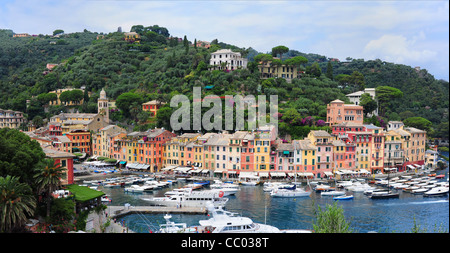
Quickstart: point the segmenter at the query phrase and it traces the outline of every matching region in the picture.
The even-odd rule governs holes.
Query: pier
[[[182,214],[206,214],[207,212],[206,208],[202,207],[180,207],[154,206],[110,206],[108,205],[106,210],[112,218],[116,218],[124,216],[129,214],[140,213],[170,213],[177,214],[175,213]]]

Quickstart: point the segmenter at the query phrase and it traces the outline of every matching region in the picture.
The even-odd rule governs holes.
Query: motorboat
[[[258,176],[251,175],[247,175],[245,176],[240,176],[239,179],[239,184],[246,186],[255,186],[259,184],[260,184],[260,177]]]
[[[274,189],[270,192],[270,196],[275,197],[305,197],[310,196],[311,192],[308,192],[300,188],[297,187],[293,189],[281,189],[283,188]]]
[[[416,194],[422,194],[430,190],[425,188],[420,188],[418,189],[412,190],[411,193]]]
[[[412,193],[413,190],[416,190],[421,188],[417,186],[410,186],[408,187],[403,188],[403,191],[406,192]]]
[[[369,185],[370,184],[365,183],[363,184],[356,184],[352,186],[346,188],[346,190],[352,191],[355,192],[363,192],[367,190],[374,189],[376,189],[377,188]]]
[[[314,188],[314,190],[318,192],[322,191],[326,191],[330,190],[331,187],[327,184],[325,184],[321,182],[317,184]]]
[[[373,193],[377,194],[378,193],[386,193],[387,191],[383,189],[377,188],[373,189],[369,189],[364,191],[364,194],[367,195],[372,195]]]
[[[191,190],[182,194],[176,194],[163,197],[145,198],[141,199],[147,201],[151,204],[149,205],[160,206],[178,206],[201,207],[205,207],[207,202],[212,202],[216,206],[224,206],[227,202],[229,198],[224,198],[225,193],[223,191],[215,190],[193,191],[191,188]]]
[[[399,198],[399,194],[391,191],[386,191],[382,192],[373,192],[369,197],[369,198],[374,199],[384,199],[395,198]]]
[[[210,188],[213,189],[233,188],[239,189],[239,185],[229,181],[223,182],[219,180],[214,180],[214,184],[210,184]]]
[[[177,195],[186,193],[190,193],[192,190],[192,188],[176,188],[178,189],[174,189],[170,191],[165,192],[164,195],[166,196]]]
[[[436,187],[424,193],[424,196],[436,196],[448,194],[449,190],[449,188],[447,187]]]
[[[351,200],[355,197],[352,195],[343,195],[334,197],[333,196],[333,200]]]
[[[124,190],[126,192],[136,193],[140,193],[144,192],[144,188],[140,187],[142,186],[134,185],[129,186],[131,187],[125,187]]]
[[[338,181],[336,184],[337,187],[344,188],[350,187],[354,185],[355,184],[351,181]]]
[[[207,206],[208,212],[212,218],[205,220],[199,220],[199,226],[194,226],[188,227],[183,223],[178,223],[170,222],[167,215],[165,216],[166,224],[160,226],[160,232],[163,233],[282,233],[279,229],[273,226],[253,222],[250,218],[239,216],[235,213],[223,210],[223,207],[215,207],[212,203],[208,202]]]
[[[112,202],[112,198],[111,200],[107,195],[105,195],[101,197],[101,202]]]
[[[331,191],[325,191],[321,192],[321,196],[338,196],[345,195],[345,191],[338,191],[335,190]]]

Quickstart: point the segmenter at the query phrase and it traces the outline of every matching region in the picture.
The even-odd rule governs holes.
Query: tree
[[[376,99],[378,100],[379,106],[379,114],[383,116],[385,115],[386,109],[392,100],[396,98],[401,98],[403,95],[403,91],[402,93],[399,89],[388,86],[379,86],[375,88],[376,94]]]
[[[427,132],[430,131],[431,127],[432,127],[432,123],[428,120],[422,117],[411,117],[406,119],[402,122],[407,126],[412,127],[427,131]]]
[[[279,45],[281,46],[279,46],[272,48],[272,56],[275,57],[279,54],[280,55],[280,59],[282,62],[282,55],[283,53],[287,53],[289,50],[289,48],[285,46]]]
[[[172,129],[170,123],[170,119],[173,112],[173,108],[166,105],[159,109],[157,115],[156,114],[158,128],[159,127],[164,127],[165,129],[170,131]]]
[[[51,216],[50,215],[50,210],[52,193],[57,190],[61,187],[61,179],[65,174],[66,167],[61,167],[59,163],[55,163],[54,159],[45,159],[44,165],[36,170],[36,174],[34,176],[37,186],[37,190],[40,192],[45,192],[47,201],[47,217]]]
[[[313,228],[316,233],[351,233],[350,224],[345,221],[344,213],[342,207],[338,207],[336,202],[334,202],[333,205],[326,204],[326,210],[322,210],[320,206],[318,206],[318,210],[316,212],[317,221],[313,224]]]
[[[123,112],[124,116],[129,117],[130,115],[130,107],[133,102],[138,102],[136,103],[142,104],[143,100],[143,97],[139,94],[138,94],[131,92],[127,92],[118,96],[116,100],[116,106]]]
[[[60,34],[63,34],[65,32],[63,30],[59,29],[53,31],[53,36]]]
[[[33,176],[36,169],[40,167],[45,158],[45,154],[39,144],[36,140],[31,140],[29,136],[15,129],[3,128],[0,131],[0,176],[4,177],[8,175],[14,176],[20,179],[20,181],[29,185],[34,186],[34,181]]]
[[[322,72],[321,73],[321,69],[318,63],[316,62],[315,62],[310,66],[308,67],[306,73],[313,76],[317,78],[321,76]]]
[[[14,228],[17,228],[21,226],[27,221],[29,216],[33,215],[36,207],[36,201],[32,194],[31,188],[28,184],[20,182],[18,177],[8,175],[5,177],[0,177],[0,232],[12,232]]]
[[[372,98],[369,93],[365,93],[361,95],[361,96],[359,105],[363,106],[364,109],[363,110],[364,114],[367,116],[368,113],[372,113],[373,111],[377,109],[377,102],[374,100]]]
[[[333,80],[333,67],[330,61],[329,61],[327,65],[326,75],[329,79]]]
[[[273,60],[273,56],[269,54],[259,54],[255,56],[254,59],[257,62],[262,62],[264,64],[268,62]]]

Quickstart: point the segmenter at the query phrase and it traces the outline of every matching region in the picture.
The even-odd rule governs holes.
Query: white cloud
[[[384,35],[377,39],[371,41],[366,45],[364,49],[364,53],[370,58],[379,58],[384,60],[393,62],[397,63],[420,62],[426,62],[432,60],[437,56],[437,52],[431,50],[425,49],[418,49],[417,44],[418,40],[426,35],[422,32],[416,37],[411,40],[409,40],[405,37],[401,35],[394,35],[390,34]]]
[[[211,40],[215,39],[241,47],[251,47],[262,52],[270,51],[272,47],[282,45],[306,53],[315,53],[338,58],[342,60],[346,57],[370,59],[379,59],[425,68],[432,74],[448,80],[449,1],[264,1],[107,1],[67,0],[63,1],[47,0],[1,0],[0,5],[0,28],[11,28],[16,32],[27,32],[31,34],[48,34],[57,28],[70,32],[81,31],[85,28],[96,32],[114,32],[120,25],[123,31],[129,31],[132,25],[141,24],[146,26],[157,24],[167,28],[173,36],[187,36],[189,40]]]

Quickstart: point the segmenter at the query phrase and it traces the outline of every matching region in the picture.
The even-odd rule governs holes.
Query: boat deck
[[[108,205],[106,211],[108,211],[113,219],[115,218],[130,214],[139,213],[171,213],[194,214],[207,214],[207,209],[203,207],[182,207],[176,208],[178,207],[156,206],[112,206]]]

